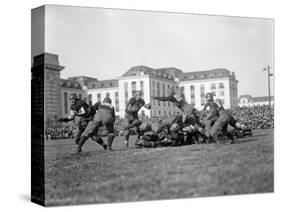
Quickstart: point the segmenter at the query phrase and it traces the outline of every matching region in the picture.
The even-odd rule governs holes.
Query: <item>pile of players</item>
[[[221,136],[225,136],[230,139],[232,144],[236,142],[235,137],[241,137],[241,127],[237,121],[224,109],[219,99],[215,103],[212,93],[206,93],[206,105],[201,113],[193,107],[193,105],[187,103],[184,98],[180,93],[176,93],[172,88],[168,97],[151,97],[160,101],[170,101],[182,112],[177,116],[162,120],[159,122],[143,122],[139,120],[138,113],[141,108],[151,109],[150,103],[146,103],[141,97],[141,91],[136,91],[134,95],[129,101],[125,110],[125,121],[124,126],[120,134],[124,136],[124,144],[129,148],[129,140],[131,129],[136,129],[137,135],[137,139],[135,143],[136,147],[146,147],[175,146],[186,145],[196,143],[206,143],[219,142]],[[84,144],[89,138],[100,144],[106,150],[112,150],[112,145],[115,135],[114,125],[115,119],[115,110],[110,98],[106,97],[102,102],[98,102],[90,106],[84,101],[78,98],[76,94],[72,94],[70,98],[71,102],[70,115],[66,118],[61,118],[57,121],[64,122],[74,121],[76,125],[76,129],[74,137],[76,148],[75,152],[80,153]],[[102,137],[98,133],[101,128],[105,128],[107,132],[107,142],[104,142]]]
[[[200,112],[191,105],[187,103],[181,95],[172,92],[168,97],[154,97],[152,98],[161,101],[170,101],[181,110],[181,114],[161,121],[156,123],[148,122],[142,123],[139,128],[142,133],[142,139],[136,141],[136,147],[150,147],[177,146],[208,143],[221,143],[223,137],[228,138],[231,144],[238,143],[237,139],[246,135],[252,135],[251,129],[242,129],[242,127],[224,108],[220,99],[214,100],[212,93],[206,93],[206,104],[201,112]]]

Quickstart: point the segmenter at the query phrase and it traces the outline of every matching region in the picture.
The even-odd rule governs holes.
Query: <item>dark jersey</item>
[[[213,101],[209,102],[207,102],[204,107],[203,110],[204,111],[208,110],[210,111],[207,116],[206,119],[209,120],[214,119],[212,118],[218,117],[219,113],[219,108],[217,104]]]
[[[136,100],[134,97],[130,99],[127,105],[126,109],[126,113],[133,114],[137,114],[140,109],[144,106],[145,102],[144,100],[140,98],[141,99]],[[136,110],[133,111],[129,110],[129,107],[132,106],[136,107]]]
[[[89,106],[84,100],[78,99],[78,101],[77,99],[73,105],[72,103],[70,107],[71,109],[72,110],[78,112],[81,110],[82,107],[86,112],[87,110],[89,107]]]
[[[185,124],[189,125],[193,125],[197,124],[200,125],[200,114],[198,110],[194,108],[190,111],[192,112],[186,117],[184,125]]]
[[[93,117],[98,109],[98,108],[101,103],[99,102],[98,102],[91,106],[90,106],[83,100],[79,99],[77,100],[76,100],[74,104],[72,104],[70,108],[74,111],[78,113],[78,116],[85,118],[89,118]],[[79,111],[80,112],[83,111],[85,112],[79,115]]]
[[[98,110],[98,109],[101,104],[101,102],[98,102],[94,104],[95,105],[90,106],[90,115],[93,116],[95,115]]]

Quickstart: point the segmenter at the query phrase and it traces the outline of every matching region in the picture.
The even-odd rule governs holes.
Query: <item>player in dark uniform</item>
[[[142,139],[137,141],[135,144],[137,148],[142,147],[157,147],[172,146],[176,146],[183,145],[184,143],[184,135],[182,131],[181,132],[182,124],[182,117],[177,117],[179,118],[169,125],[162,125],[162,123],[156,122],[144,122],[139,126],[141,133],[143,133]]]
[[[114,130],[115,114],[115,110],[111,103],[112,103],[111,99],[107,96],[103,101],[103,103],[99,104],[98,107],[97,111],[93,118],[88,124],[86,128],[83,132],[79,141],[79,143],[76,152],[78,153],[82,151],[82,147],[88,138],[98,134],[98,131],[101,126],[105,127],[108,133],[107,142],[107,146],[110,151],[112,149],[112,145],[114,138]]]
[[[231,132],[232,132],[232,134],[238,138],[241,138],[248,135],[251,136],[253,135],[252,130],[249,128],[244,126],[240,123],[239,123],[237,119],[236,119],[229,113],[228,112],[229,118],[229,122],[228,131]],[[218,99],[217,98],[216,103],[219,107],[220,110],[224,110],[222,103],[220,99]]]
[[[222,102],[220,99],[216,99],[216,101],[215,101],[218,106],[219,113],[220,115],[227,114],[228,116],[228,132],[230,132],[235,136],[238,138],[244,137],[243,136],[243,134],[239,131],[243,131],[242,126],[231,114],[224,109]]]
[[[136,127],[138,136],[137,139],[140,139],[140,132],[139,127],[141,124],[142,123],[140,119],[139,121],[138,113],[141,108],[144,107],[147,109],[150,109],[151,107],[150,103],[146,104],[144,100],[141,97],[141,91],[136,91],[134,97],[131,98],[128,103],[125,110],[125,126],[122,131],[125,137],[125,138],[124,142],[128,149],[129,145],[130,128]]]
[[[92,119],[96,112],[100,103],[100,102],[95,103],[93,106],[89,106],[84,100],[78,98],[77,94],[74,93],[70,95],[71,104],[70,109],[70,115],[66,118],[61,118],[57,120],[60,122],[65,122],[74,121],[76,126],[74,137],[75,144],[78,145],[79,143],[80,138],[83,132],[86,128],[90,120],[92,120]],[[105,149],[107,148],[106,144],[104,144],[101,138],[97,137],[91,139],[95,141],[99,144],[102,145]]]
[[[207,143],[209,143],[213,142],[213,139],[211,135],[211,130],[214,124],[219,116],[218,105],[214,102],[213,95],[212,93],[208,93],[205,95],[206,103],[201,114],[203,115],[206,111],[207,113],[207,114],[203,121],[205,126],[205,134],[207,141]]]
[[[210,131],[211,136],[217,141],[219,140],[219,134],[220,132],[231,140],[231,144],[234,144],[235,142],[234,136],[233,135],[228,129],[228,125],[234,123],[230,123],[230,117],[229,113],[225,110],[220,100],[218,99],[217,98],[216,103],[218,107],[218,117],[215,122]]]
[[[155,99],[159,101],[169,101],[173,103],[182,113],[183,117],[183,122],[185,122],[185,121],[189,116],[193,116],[194,110],[194,109],[193,105],[187,103],[184,98],[183,95],[177,94],[173,88],[171,88],[170,93],[168,96],[164,97],[152,97],[152,99]]]

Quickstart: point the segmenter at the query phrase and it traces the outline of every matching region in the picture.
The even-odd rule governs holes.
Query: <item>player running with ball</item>
[[[151,105],[150,103],[146,104],[144,100],[141,97],[141,91],[135,91],[135,92],[134,96],[130,99],[126,107],[125,112],[125,126],[122,131],[125,137],[125,138],[124,142],[128,149],[129,145],[129,143],[130,129],[136,127],[138,136],[137,139],[140,139],[140,132],[139,127],[143,121],[139,120],[138,113],[141,108],[144,107],[147,109],[151,109]]]

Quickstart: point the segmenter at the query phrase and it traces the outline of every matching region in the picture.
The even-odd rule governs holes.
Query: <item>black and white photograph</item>
[[[132,202],[221,196],[247,194],[270,193],[274,192],[274,112],[275,106],[274,73],[274,19],[260,17],[221,16],[223,15],[165,12],[54,5],[44,5],[31,10],[31,190],[31,201],[46,206]]]

